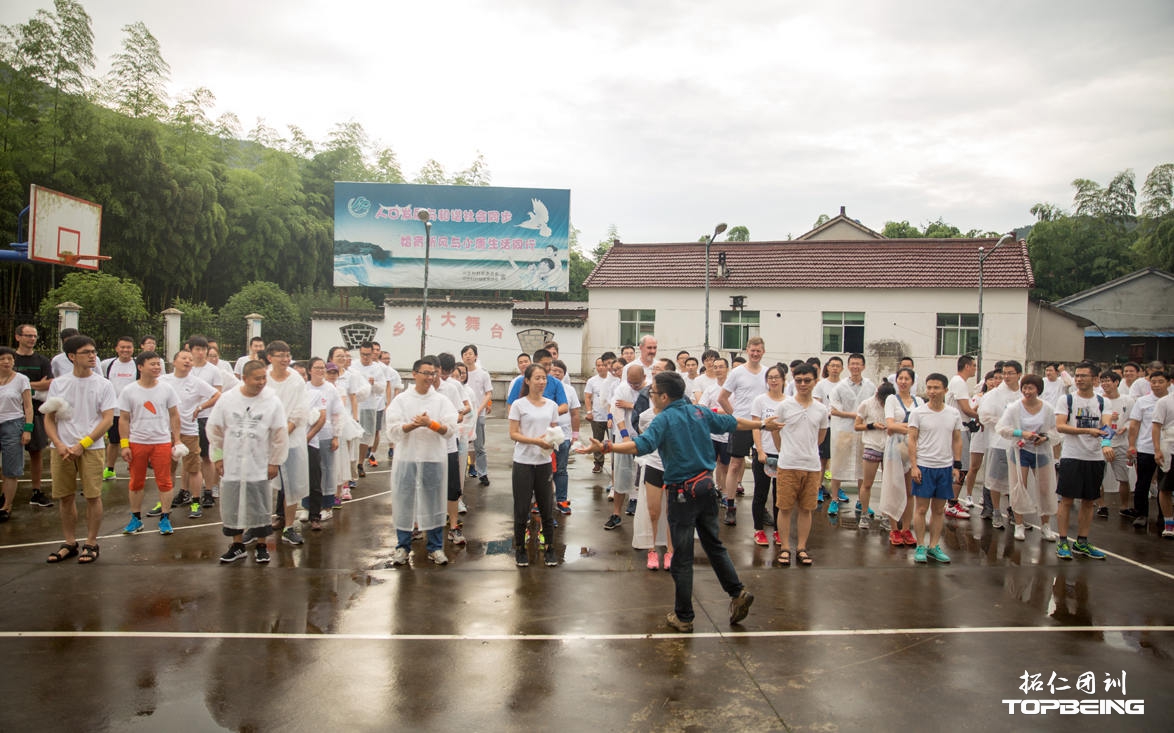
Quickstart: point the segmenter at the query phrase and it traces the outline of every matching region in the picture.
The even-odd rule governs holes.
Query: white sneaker
[[[967,519],[971,516],[969,513],[961,503],[960,503],[949,506],[945,511],[945,516],[948,517],[958,519]]]
[[[406,548],[398,547],[392,553],[390,562],[394,565],[404,565],[408,563],[409,558],[409,554]]]
[[[992,517],[992,527],[996,529],[1003,529],[1005,526],[1005,517],[1001,511],[995,511]]]
[[[959,501],[968,509],[974,508],[975,504],[969,495]]]
[[[298,509],[295,514],[297,521],[305,523],[309,521],[309,514],[308,510],[304,509]]]
[[[448,564],[449,560],[443,549],[438,549],[429,553],[428,558],[438,565],[444,565]]]
[[[1042,537],[1045,541],[1052,542],[1056,542],[1059,537],[1058,533],[1048,525],[1043,525],[1041,528]]]
[[[323,509],[320,513],[320,521],[327,521],[333,518],[333,511],[329,509]]]
[[[1014,537],[1016,540],[1023,541],[1026,539],[1026,535],[1025,528],[1023,524],[1016,524],[1014,531]]]
[[[463,498],[458,498],[458,514],[466,514],[468,510]]]

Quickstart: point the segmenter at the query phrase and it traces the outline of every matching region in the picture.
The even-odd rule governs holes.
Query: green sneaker
[[[1057,545],[1056,553],[1058,558],[1065,560],[1071,560],[1073,556],[1068,542],[1062,542]]]
[[[1080,554],[1090,558],[1104,560],[1106,556],[1103,552],[1099,550],[1087,542],[1082,543],[1078,541],[1071,544],[1071,553]]]
[[[105,468],[103,474],[103,480],[112,480],[116,478],[116,474],[113,468]]]
[[[923,564],[927,562],[927,550],[926,546],[918,545],[915,550],[914,557],[914,562]]]
[[[951,561],[949,556],[938,546],[928,549],[928,557],[940,563],[947,564]]]

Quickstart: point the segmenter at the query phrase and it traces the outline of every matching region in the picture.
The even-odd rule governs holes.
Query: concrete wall
[[[1148,273],[1126,283],[1091,295],[1078,301],[1063,306],[1064,310],[1087,318],[1105,330],[1135,330],[1168,331],[1174,330],[1174,283],[1167,277],[1154,273]]]
[[[1071,319],[1034,303],[1029,303],[1027,315],[1027,361],[1024,368],[1039,374],[1043,374],[1043,364],[1049,362],[1060,362],[1069,364],[1085,359],[1085,347],[1084,328]]]
[[[712,348],[720,347],[720,310],[730,310],[730,295],[745,295],[745,310],[760,311],[760,334],[766,342],[768,359],[786,362],[815,355],[824,359],[832,354],[822,352],[822,311],[865,311],[865,347],[892,355],[869,359],[868,376],[891,374],[901,352],[913,357],[920,373],[939,371],[948,375],[955,373],[956,356],[936,357],[936,313],[977,313],[977,289],[790,289],[752,290],[711,288],[710,340]],[[691,289],[661,289],[638,291],[595,287],[589,291],[590,323],[587,351],[592,356],[607,350],[618,350],[620,308],[656,309],[656,329],[660,350],[672,356],[681,349],[700,354],[704,340],[704,291]],[[985,326],[984,365],[1006,358],[1024,360],[1027,350],[1027,291],[1022,289],[987,289],[984,293]]]

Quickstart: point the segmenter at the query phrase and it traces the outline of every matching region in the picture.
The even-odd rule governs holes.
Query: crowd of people
[[[633,545],[647,552],[647,568],[670,570],[678,591],[670,626],[690,631],[694,532],[731,601],[731,623],[744,619],[753,598],[740,582],[718,534],[718,523],[736,527],[745,471],[750,467],[752,543],[775,548],[777,565],[812,566],[817,554],[810,545],[813,516],[822,504],[831,517],[845,512],[853,489],[858,530],[882,529],[893,546],[913,548],[914,563],[951,562],[941,543],[945,520],[967,520],[975,509],[998,530],[1012,524],[1015,540],[1026,541],[1027,517],[1037,517],[1042,540],[1055,543],[1059,559],[1106,557],[1089,539],[1094,518],[1109,516],[1103,487],[1109,471],[1121,514],[1146,527],[1151,483],[1157,479],[1162,537],[1174,537],[1169,464],[1174,432],[1174,402],[1163,366],[1129,363],[1102,372],[1092,363],[1047,365],[1041,378],[1012,360],[997,363],[974,390],[975,360],[962,355],[955,375],[918,375],[910,358],[878,385],[864,375],[867,361],[860,353],[769,364],[763,339],[754,336],[733,364],[715,351],[661,358],[656,338],[646,334],[639,343],[599,355],[580,396],[554,342],[517,358],[518,373],[507,392],[516,565],[528,566],[534,541],[545,564],[554,568],[558,516],[572,513],[567,467],[581,428],[590,430],[574,451],[592,455],[592,473],[610,472],[608,532],[634,516]],[[69,328],[61,333],[62,352],[50,360],[34,351],[38,331],[27,323],[16,330],[18,349],[0,348],[0,444],[3,460],[3,522],[10,517],[28,453],[32,505],[59,507],[64,541],[47,562],[98,560],[103,481],[113,480],[119,458],[130,470],[128,535],[141,532],[153,517],[161,534],[173,533],[172,513],[185,510],[193,520],[217,505],[229,547],[218,560],[227,564],[245,559],[252,544],[255,563],[269,562],[270,540],[303,545],[302,524],[318,532],[351,497],[355,482],[387,455],[396,538],[388,566],[406,565],[418,538],[432,563],[446,565],[445,541],[463,546],[464,485],[469,481],[490,485],[484,422],[492,407],[493,379],[479,362],[477,345],[416,360],[406,386],[377,342],[361,343],[356,364],[345,346],[294,364],[288,344],[254,339],[235,366],[221,360],[216,341],[193,335],[172,358],[169,374],[154,337],[119,339],[113,357],[99,362],[95,341]],[[76,492],[85,498],[84,538],[79,540]],[[149,467],[158,494],[145,502]],[[50,484],[46,494],[42,465],[48,449]]]

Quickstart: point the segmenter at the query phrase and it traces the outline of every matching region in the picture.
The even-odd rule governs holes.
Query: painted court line
[[[1174,626],[1130,626],[1119,626],[919,628],[796,630],[728,632],[612,634],[334,634],[239,632],[90,631],[0,631],[1,639],[80,638],[221,640],[394,641],[477,641],[623,641],[676,639],[865,637],[927,635],[1003,634],[1012,633],[1174,633]]]

